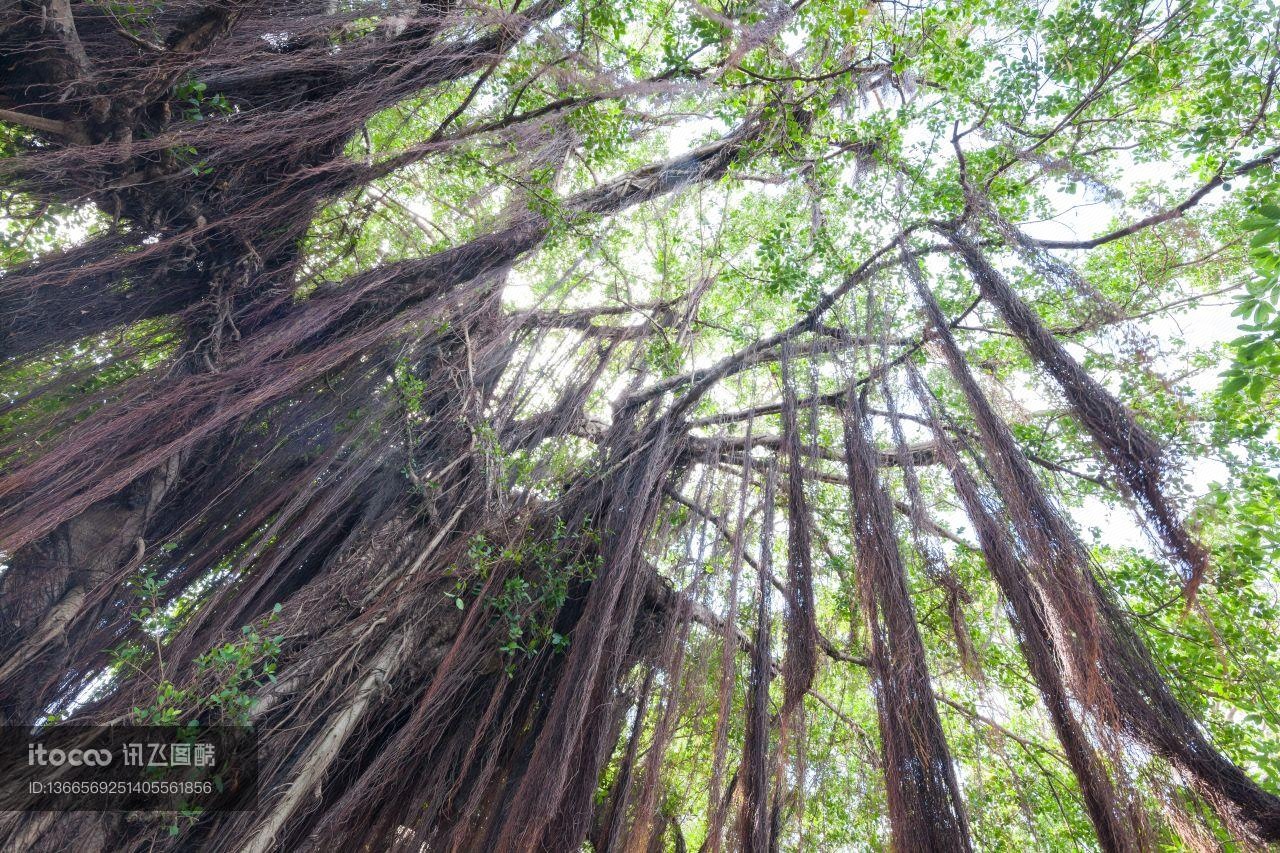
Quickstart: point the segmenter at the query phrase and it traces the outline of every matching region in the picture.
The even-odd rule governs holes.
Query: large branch
[[[76,125],[63,121],[9,109],[0,108],[0,120],[41,132],[53,134],[74,142],[84,142],[85,138],[82,132]]]
[[[1280,157],[1280,145],[1230,171],[1221,171],[1211,180],[1199,188],[1180,204],[1144,218],[1114,231],[1086,240],[1029,240],[1034,244],[1044,248],[1061,249],[1091,249],[1130,236],[1153,226],[1180,218],[1197,205],[1210,193],[1233,178],[1241,176],[1277,161]]]
[[[627,398],[624,402],[625,406],[638,405],[685,386],[692,386],[673,406],[672,413],[678,417],[701,398],[715,383],[757,364],[762,354],[817,327],[820,319],[837,301],[860,283],[878,273],[899,263],[896,257],[885,258],[896,244],[891,242],[875,252],[835,288],[826,294],[799,320],[783,331],[756,341],[703,370],[696,370],[661,381]]]
[[[64,51],[74,65],[80,78],[87,78],[91,72],[91,64],[79,37],[72,13],[70,0],[49,0],[42,10],[46,29],[54,32],[60,41]]]
[[[695,457],[709,456],[716,457],[723,451],[743,451],[748,445],[748,440],[743,436],[690,436],[687,441],[688,453]],[[927,466],[937,463],[933,442],[924,442],[907,447],[912,466]],[[801,448],[800,455],[836,463],[843,463],[843,455],[828,447]],[[904,462],[903,455],[895,450],[878,450],[878,466],[882,468],[898,467]],[[782,448],[784,440],[781,435],[765,435],[751,437],[749,445],[777,449]]]

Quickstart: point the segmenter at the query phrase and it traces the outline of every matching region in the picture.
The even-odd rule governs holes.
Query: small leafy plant
[[[594,552],[600,536],[589,526],[571,532],[562,519],[557,518],[550,537],[499,548],[483,536],[476,536],[469,545],[468,557],[471,567],[470,582],[462,578],[444,594],[460,610],[468,607],[468,598],[476,598],[484,583],[500,565],[510,572],[497,591],[486,596],[478,603],[490,612],[499,638],[504,671],[510,678],[521,660],[532,659],[546,649],[559,654],[567,650],[570,639],[555,629],[556,617],[566,602],[573,584],[594,580],[603,559]]]

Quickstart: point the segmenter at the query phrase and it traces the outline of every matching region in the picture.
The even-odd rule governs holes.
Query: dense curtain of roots
[[[782,716],[798,706],[813,680],[817,665],[815,600],[813,586],[811,516],[804,488],[804,475],[796,403],[795,381],[790,372],[791,355],[786,345],[782,355],[784,394],[782,413],[783,429],[783,448],[789,460],[787,476],[788,538],[788,584],[784,619],[787,646],[783,662],[783,674],[786,681]]]
[[[1073,704],[1071,687],[1065,682],[1046,612],[1024,566],[1019,562],[1013,540],[988,501],[983,499],[974,476],[963,463],[922,383],[912,382],[924,408],[930,412],[931,425],[943,464],[948,469],[965,512],[974,525],[986,565],[996,581],[1011,612],[1010,620],[1055,731],[1083,793],[1088,812],[1104,851],[1141,850],[1136,830],[1140,824],[1119,799],[1104,756],[1098,754]]]
[[[1054,378],[1082,424],[1093,437],[1126,486],[1145,508],[1154,532],[1183,567],[1188,598],[1192,598],[1207,571],[1209,556],[1204,547],[1190,534],[1163,492],[1166,463],[1157,441],[1136,422],[1131,412],[1083,369],[1012,289],[1008,282],[972,242],[959,234],[952,234],[951,239],[970,270],[984,297],[1000,311],[1002,317],[1036,360]]]
[[[1277,834],[1275,802],[1211,744],[1172,694],[1139,637],[1094,575],[1084,548],[1041,486],[1025,457],[1019,452],[1006,426],[998,419],[966,365],[936,303],[912,262],[907,265],[956,381],[975,417],[987,463],[1041,583],[1040,599],[1049,617],[1059,666],[1071,673],[1075,698],[1092,709],[1106,727],[1120,727],[1157,754],[1164,755],[1187,772],[1230,823],[1247,814],[1245,832],[1269,839]]]

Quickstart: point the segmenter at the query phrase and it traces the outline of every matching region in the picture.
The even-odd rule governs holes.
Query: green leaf
[[[1237,393],[1247,385],[1250,381],[1249,375],[1241,373],[1234,375],[1223,384],[1219,392],[1225,396],[1230,396]]]
[[[1260,231],[1254,235],[1250,242],[1251,247],[1260,247],[1275,242],[1280,241],[1280,228],[1272,226]]]

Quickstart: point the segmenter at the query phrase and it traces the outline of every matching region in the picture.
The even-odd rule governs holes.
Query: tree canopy
[[[919,2],[663,0],[3,0],[0,28],[0,723],[38,727],[60,722],[254,726],[261,787],[255,812],[0,814],[5,848],[27,850],[877,850],[1249,850],[1280,842],[1280,23],[1275,0],[926,0]]]

